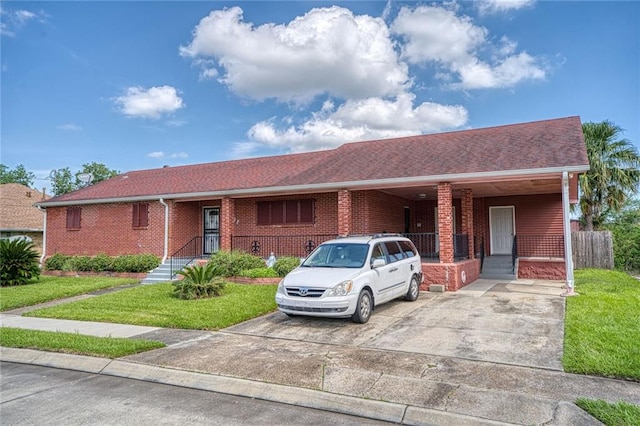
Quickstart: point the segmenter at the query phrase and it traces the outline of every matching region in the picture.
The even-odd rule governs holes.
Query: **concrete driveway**
[[[564,298],[559,297],[562,293],[562,283],[545,281],[515,281],[511,283],[481,280],[458,292],[441,294],[423,292],[417,302],[395,301],[377,308],[369,323],[363,325],[355,324],[347,319],[326,319],[303,317],[290,318],[283,314],[277,313],[243,323],[225,330],[231,333],[308,342],[350,346],[398,352],[425,354],[561,370],[564,318]]]

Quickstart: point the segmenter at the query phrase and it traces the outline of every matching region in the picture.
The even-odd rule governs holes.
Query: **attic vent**
[[[163,168],[168,168],[171,166],[168,165],[164,165]]]

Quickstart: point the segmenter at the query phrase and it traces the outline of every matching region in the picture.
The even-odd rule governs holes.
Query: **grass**
[[[97,297],[33,311],[25,314],[25,316],[119,323],[172,328],[211,330],[218,330],[276,310],[275,299],[276,285],[241,285],[228,283],[221,297],[193,300],[179,300],[172,295],[173,288],[170,283],[165,283],[126,289]]]
[[[121,338],[112,338],[88,336],[74,333],[40,331],[36,330],[29,330],[7,327],[0,327],[0,346],[19,348],[25,348],[65,353],[112,358],[116,358],[167,346],[162,342]]]
[[[566,372],[595,375],[636,381],[640,381],[640,306],[640,281],[622,272],[590,269],[575,271],[576,289],[579,296],[567,298],[563,365]]]
[[[629,404],[624,402],[620,402],[613,404],[600,400],[579,399],[575,402],[578,406],[603,423],[608,426],[617,426],[640,425],[640,407],[635,405]]]
[[[39,280],[30,283],[25,285],[0,288],[0,311],[4,311],[37,304],[49,301],[88,293],[92,291],[136,283],[136,279],[105,277],[67,277],[41,276]]]

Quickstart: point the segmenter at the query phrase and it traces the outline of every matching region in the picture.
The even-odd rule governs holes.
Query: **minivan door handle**
[[[398,270],[398,268],[393,268],[389,270],[390,273],[394,272]]]

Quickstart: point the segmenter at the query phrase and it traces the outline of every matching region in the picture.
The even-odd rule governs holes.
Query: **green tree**
[[[73,177],[69,167],[64,168],[52,170],[50,174],[51,184],[52,190],[55,196],[59,196],[72,191],[76,189],[76,185],[73,181]]]
[[[589,162],[590,170],[585,174],[581,175],[579,180],[581,193],[579,203],[583,222],[587,231],[601,228],[609,214],[618,212],[630,195],[637,193],[640,180],[640,157],[635,147],[626,139],[618,139],[623,130],[618,126],[607,120],[597,123],[588,122],[582,124]]]
[[[18,183],[29,187],[33,187],[35,176],[32,172],[28,172],[22,164],[18,165],[13,170],[4,164],[0,164],[0,184],[13,183]]]
[[[82,169],[73,175],[69,167],[58,169],[53,169],[50,175],[52,190],[55,196],[58,196],[84,187],[90,184],[94,184],[115,176],[121,173],[116,170],[110,169],[105,165],[101,163],[91,162],[82,165]],[[91,174],[91,181],[83,181],[79,178],[83,174]]]
[[[79,179],[79,174],[91,174],[92,177],[90,183],[94,184],[110,178],[120,174],[120,172],[114,169],[110,169],[105,165],[101,163],[91,162],[92,163],[83,164],[81,169],[76,175],[75,184],[76,188],[81,188],[87,184]]]

